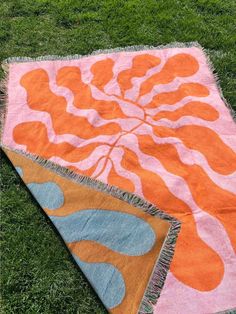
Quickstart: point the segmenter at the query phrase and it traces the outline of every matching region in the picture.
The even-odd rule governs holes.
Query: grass
[[[156,45],[174,42],[198,41],[208,52],[220,79],[224,96],[236,110],[236,51],[235,47],[236,39],[236,0],[90,0],[2,0],[0,4],[0,61],[10,56],[34,56],[54,54],[62,55],[77,54],[88,54],[94,50],[131,45]],[[1,191],[1,259],[2,313],[22,313],[26,314],[43,313],[57,313],[100,314],[106,312],[82,274],[75,265],[56,232],[31,196],[23,185],[4,155],[2,156],[1,175],[2,186]],[[0,72],[1,78],[4,72]]]

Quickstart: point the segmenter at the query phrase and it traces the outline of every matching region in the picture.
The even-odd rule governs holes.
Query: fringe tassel
[[[136,45],[123,47],[119,47],[107,49],[103,49],[97,50],[94,51],[89,54],[81,55],[79,54],[63,56],[57,55],[50,55],[34,57],[35,58],[27,57],[10,57],[4,60],[3,64],[9,63],[30,62],[40,61],[73,60],[90,57],[90,56],[107,54],[120,52],[124,51],[125,52],[130,52],[146,50],[157,50],[171,48],[186,48],[195,47],[202,48],[200,44],[197,42],[188,42],[184,43],[176,42],[172,42],[174,43],[160,45],[156,46],[144,45]]]
[[[2,138],[4,130],[5,122],[7,114],[8,106],[8,93],[7,89],[9,76],[9,65],[5,63],[2,63],[2,67],[4,71],[4,77],[0,82],[0,137],[1,143],[0,143],[2,146]]]
[[[215,313],[216,314],[236,314],[236,308],[233,308],[228,310]]]
[[[174,254],[175,246],[178,234],[181,226],[179,221],[172,221],[172,223],[169,232],[161,250],[160,255],[156,263],[156,265],[152,274],[140,306],[138,314],[153,314],[153,307],[157,302],[158,298],[159,298],[164,285],[167,274]]]

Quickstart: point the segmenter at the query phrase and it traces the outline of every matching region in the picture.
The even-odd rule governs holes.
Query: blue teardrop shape
[[[122,275],[117,268],[110,264],[106,263],[88,263],[80,260],[78,256],[73,255],[77,263],[95,290],[107,309],[110,309],[120,304],[125,296],[125,283]]]
[[[23,169],[20,167],[19,166],[15,167],[15,168],[17,172],[22,179],[23,175]]]
[[[134,256],[142,255],[148,252],[153,246],[157,237],[150,225],[142,219],[130,214],[116,211],[100,209],[89,209],[78,211],[70,215],[61,217],[57,216],[49,216],[59,231],[66,242],[71,242],[83,240],[90,240],[98,242],[115,251],[117,251],[123,254]]]
[[[43,183],[31,183],[27,184],[27,186],[30,190],[35,198],[41,206],[43,208],[47,208],[52,210],[60,208],[63,205],[64,201],[64,196],[63,192],[59,186],[56,183],[52,182],[47,182]]]

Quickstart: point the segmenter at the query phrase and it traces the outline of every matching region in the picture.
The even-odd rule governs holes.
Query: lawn
[[[236,110],[236,0],[85,0],[2,0],[0,4],[0,61],[11,56],[28,56],[33,57],[54,54],[61,55],[88,54],[95,50],[134,45],[151,45],[155,46],[172,42],[198,41],[207,51],[219,77],[224,96]],[[31,313],[57,313],[100,314],[106,312],[84,277],[73,261],[58,235],[52,227],[47,218],[28,192],[6,158],[2,154],[1,163],[1,287],[2,298],[1,313]],[[3,78],[3,72],[0,72],[0,77]]]

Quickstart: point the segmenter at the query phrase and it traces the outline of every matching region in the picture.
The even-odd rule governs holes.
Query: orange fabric
[[[163,104],[167,104],[172,105],[183,99],[185,97],[190,96],[194,96],[203,97],[208,96],[209,93],[206,87],[200,84],[196,83],[184,83],[186,84],[181,84],[179,88],[175,91],[159,93],[158,95],[154,96],[152,101],[145,107],[150,108],[156,108]]]
[[[192,149],[196,149],[202,153],[206,157],[209,164],[215,171],[226,175],[232,173],[236,168],[236,155],[234,151],[224,143],[221,139],[215,132],[208,128],[200,126],[190,125],[186,125],[174,130],[169,128],[163,127],[154,127],[153,129],[155,134],[161,137],[167,137],[176,136],[188,147]],[[208,144],[211,143],[211,145]],[[175,159],[172,160],[175,161]]]
[[[108,58],[107,59],[99,61],[92,66],[91,69],[92,74],[93,72],[93,77],[92,84],[99,88],[99,89],[103,90],[107,83],[112,79],[113,75],[113,70],[114,62],[112,59]],[[62,79],[63,81],[63,76]]]
[[[182,107],[173,111],[162,111],[158,113],[154,116],[154,120],[167,119],[173,121],[175,121],[181,118],[181,117],[188,116],[196,117],[210,121],[214,121],[215,120],[219,117],[219,113],[214,108],[210,106],[206,103],[196,101],[196,102],[193,101],[188,103]]]
[[[153,67],[157,66],[159,65],[161,61],[160,59],[148,54],[142,54],[144,55],[139,55],[133,58],[132,65],[130,69],[120,72],[117,78],[117,79],[119,83],[122,95],[124,96],[125,91],[131,88],[132,86],[132,81],[131,81],[133,77],[141,77],[145,75],[147,71]]]
[[[190,76],[195,73],[197,72],[199,66],[198,63],[195,58],[188,54],[181,53],[169,58],[162,69],[159,73],[155,74],[148,79],[141,85],[140,92],[140,96],[141,96],[151,91],[151,90],[155,85],[162,84],[166,84],[170,82],[176,77],[185,77]]]

